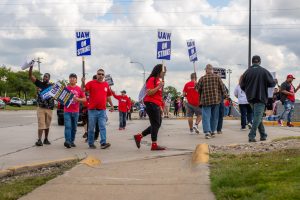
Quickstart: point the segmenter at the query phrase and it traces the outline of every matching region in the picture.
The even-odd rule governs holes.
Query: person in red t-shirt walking
[[[192,73],[191,76],[191,81],[187,82],[184,87],[183,92],[183,97],[184,95],[187,99],[186,110],[187,108],[188,125],[189,123],[190,133],[192,134],[194,130],[198,135],[200,133],[198,129],[198,125],[201,121],[201,110],[199,106],[200,105],[199,100],[199,93],[195,90],[195,86],[197,81],[197,78],[196,73]],[[193,125],[193,118],[194,114],[197,116],[194,126]]]
[[[134,135],[134,139],[138,148],[140,148],[141,139],[146,136],[150,134],[151,134],[152,145],[151,148],[152,151],[157,150],[164,150],[167,148],[157,145],[157,135],[162,122],[162,104],[163,106],[162,90],[164,83],[161,79],[165,74],[165,70],[163,70],[163,65],[161,64],[157,64],[153,69],[151,73],[146,82],[146,95],[144,98],[144,103],[146,107],[146,111],[149,117],[150,123],[151,125],[147,128],[141,133]]]
[[[96,122],[98,121],[100,131],[100,135],[101,139],[100,141],[101,149],[105,149],[111,146],[110,143],[107,143],[106,138],[106,101],[107,103],[107,100],[111,107],[111,111],[113,111],[113,105],[111,99],[111,97],[112,93],[108,84],[104,79],[105,75],[105,73],[103,69],[99,69],[97,72],[97,80],[93,80],[89,82],[85,85],[85,90],[90,93],[89,94],[88,117],[89,124],[88,125],[88,142],[89,148],[94,149],[97,147],[94,144],[94,133]],[[83,84],[85,80],[83,78]]]
[[[85,102],[86,98],[84,93],[79,86],[76,85],[77,81],[77,75],[73,73],[72,72],[69,76],[69,84],[66,88],[74,94],[73,102],[71,103],[69,107],[64,106],[64,121],[65,129],[64,133],[65,135],[65,139],[64,146],[67,148],[76,147],[76,145],[74,144],[76,132],[77,130],[77,124],[79,116],[79,106],[80,102]]]
[[[292,74],[288,74],[285,82],[281,84],[280,91],[281,89],[281,100],[284,106],[284,110],[280,117],[278,121],[278,123],[280,126],[284,126],[283,125],[282,119],[284,119],[286,114],[287,114],[287,125],[288,127],[292,127],[294,126],[291,122],[292,115],[294,111],[295,95],[295,94],[300,88],[300,84],[295,88],[292,83],[295,78]]]
[[[121,95],[116,95],[114,91],[112,91],[114,98],[118,100],[119,120],[119,130],[124,130],[126,126],[126,115],[129,109],[130,109],[131,103],[127,95],[125,90],[123,90],[122,92],[121,90]]]

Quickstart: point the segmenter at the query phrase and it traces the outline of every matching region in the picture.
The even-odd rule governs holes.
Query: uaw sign
[[[187,40],[188,53],[190,61],[190,62],[194,62],[198,60],[197,55],[195,44],[195,41],[191,39],[192,40]]]
[[[219,75],[221,79],[226,79],[226,69],[222,68],[213,68],[215,74]]]
[[[88,30],[79,30],[77,31],[76,32],[76,52],[77,56],[86,56],[91,55],[91,44],[90,31]]]
[[[167,30],[165,30],[159,29],[158,32],[157,53],[157,59],[168,60],[170,60],[171,56],[171,32]]]

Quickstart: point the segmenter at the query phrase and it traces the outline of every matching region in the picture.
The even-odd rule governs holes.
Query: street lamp
[[[146,74],[144,65],[142,63],[134,61],[130,61],[131,64],[138,64],[142,66],[143,70],[143,83],[145,83],[145,74]]]
[[[249,41],[248,48],[248,67],[252,66],[251,65],[251,0],[249,0],[249,37],[248,41],[249,39],[248,43]]]
[[[231,69],[227,69],[226,72],[227,72],[229,76],[228,77],[228,87],[229,97],[230,95],[230,85],[231,81],[230,83],[230,77],[232,76],[230,76],[232,72],[232,70]]]
[[[44,58],[41,57],[39,57],[33,60],[38,63],[38,68],[40,74],[40,65],[41,61],[40,60]]]

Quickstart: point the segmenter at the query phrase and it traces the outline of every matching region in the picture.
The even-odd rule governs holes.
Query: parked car
[[[22,103],[22,105],[26,105],[26,101],[24,99],[20,99]]]
[[[64,105],[63,105],[58,102],[57,103],[57,115],[58,125],[64,125]],[[83,113],[83,107],[81,103],[80,105],[80,109],[78,121],[78,125],[82,125],[83,121],[82,119]]]
[[[0,101],[1,99],[4,103],[9,104],[11,99],[9,98],[11,97],[0,97]]]
[[[37,105],[37,100],[35,99],[31,99],[31,100],[33,103],[33,105]]]
[[[0,109],[3,108],[5,108],[6,105],[4,101],[0,99]]]
[[[33,105],[33,101],[31,100],[27,100],[26,105]]]
[[[22,106],[22,102],[20,98],[14,97],[10,100],[10,105],[12,106],[17,105],[15,106],[21,107]]]

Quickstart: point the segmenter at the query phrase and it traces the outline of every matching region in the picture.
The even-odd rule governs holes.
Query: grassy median
[[[78,161],[74,161],[65,163],[56,166],[50,167],[45,167],[45,168],[29,172],[19,175],[11,177],[7,177],[0,179],[0,200],[16,200],[32,191],[36,188],[44,184],[50,180],[62,174],[76,165]]]
[[[218,154],[212,154],[210,163],[211,165],[211,172],[210,176],[212,183],[212,190],[216,196],[217,200],[232,200],[236,199],[247,200],[300,200],[300,149],[288,149],[285,150],[267,153],[245,154],[238,155]]]

